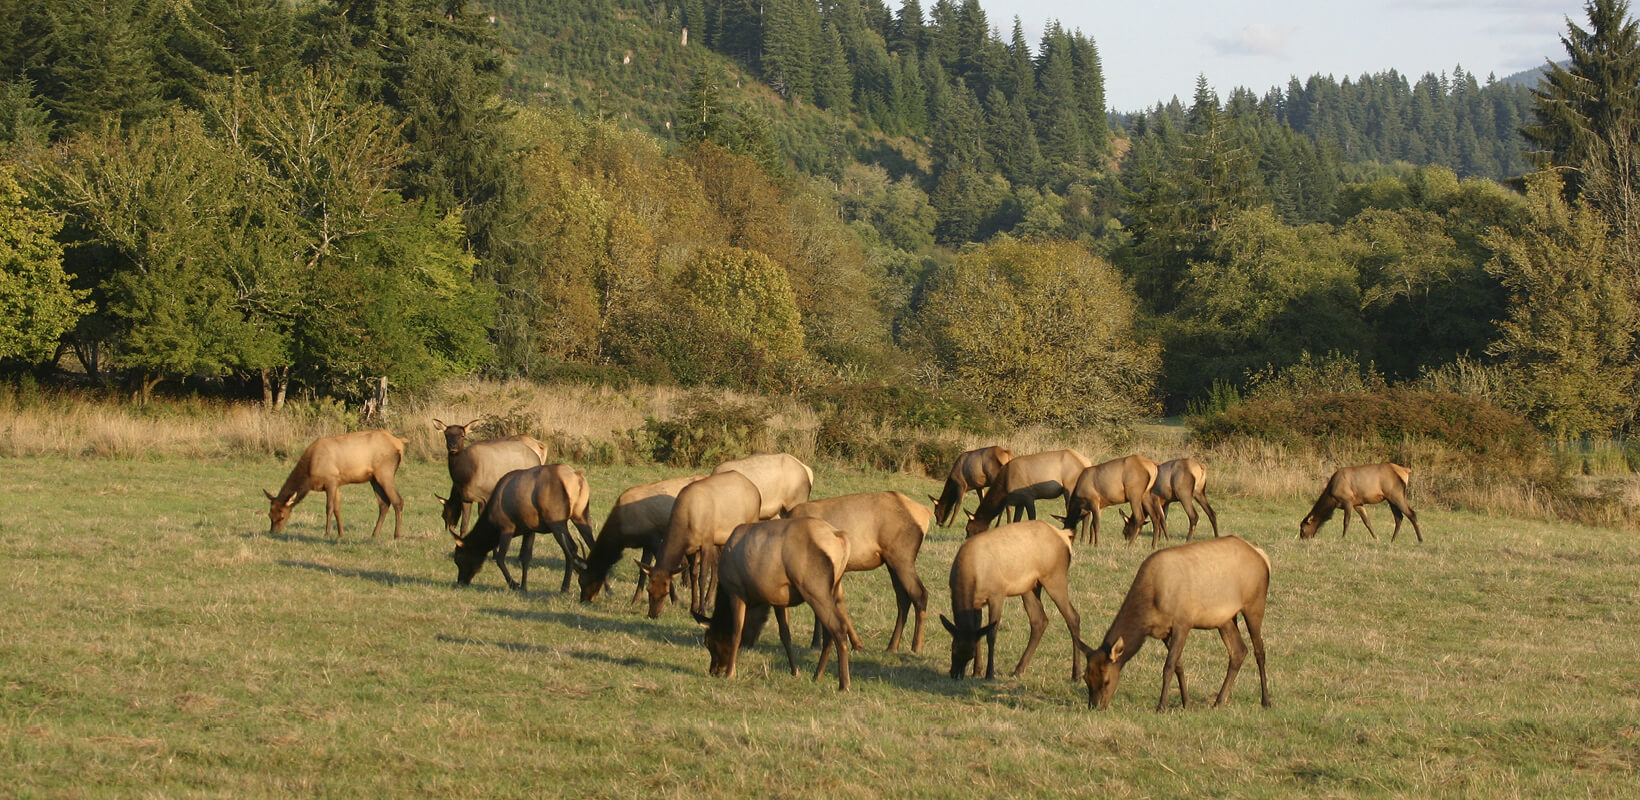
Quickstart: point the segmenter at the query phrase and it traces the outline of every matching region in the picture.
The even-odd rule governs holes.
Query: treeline
[[[1297,100],[1235,91],[1223,102],[1202,78],[1189,106],[1171,103],[1108,128],[1097,51],[1089,37],[1051,25],[1040,43],[996,37],[977,2],[902,3],[720,2],[454,3],[431,0],[225,0],[32,3],[0,0],[0,146],[2,357],[24,364],[66,358],[152,382],[189,376],[258,385],[273,405],[293,386],[353,398],[382,375],[408,388],[461,372],[649,381],[873,398],[919,424],[973,418],[974,407],[1010,423],[1119,424],[1140,414],[1226,398],[1287,368],[1329,355],[1398,382],[1456,374],[1560,436],[1613,431],[1632,420],[1635,285],[1623,135],[1560,131],[1532,146],[1559,158],[1521,194],[1452,166],[1344,162],[1340,146],[1287,124]],[[1576,67],[1564,91],[1626,97],[1634,80]],[[602,114],[598,103],[664,72],[652,95],[621,94],[627,111]],[[1533,120],[1542,116],[1563,99],[1534,99]],[[668,104],[638,113],[640,95]]]

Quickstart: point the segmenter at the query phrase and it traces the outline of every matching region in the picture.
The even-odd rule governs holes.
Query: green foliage
[[[674,418],[662,420],[651,417],[645,420],[641,435],[654,462],[676,467],[710,467],[727,460],[749,456],[768,441],[767,408],[756,400],[732,401],[707,393],[690,395]]]
[[[822,415],[847,415],[897,427],[933,430],[955,430],[981,434],[999,432],[997,420],[985,407],[971,400],[946,393],[936,393],[915,385],[880,381],[836,381],[810,387],[802,397]]]
[[[85,299],[88,292],[72,288],[62,267],[62,249],[54,237],[61,227],[60,221],[41,209],[17,181],[11,165],[0,163],[0,359],[44,360],[52,353],[60,337],[73,327],[78,318],[92,309]]]
[[[1633,417],[1636,409],[1634,390],[1639,373],[1635,361],[1635,340],[1640,323],[1633,297],[1625,291],[1601,219],[1589,205],[1565,202],[1558,173],[1546,171],[1528,177],[1529,222],[1521,231],[1495,230],[1486,240],[1496,253],[1487,268],[1510,291],[1510,315],[1499,323],[1500,337],[1489,352],[1502,358],[1516,388],[1516,398],[1525,414],[1559,440],[1609,433]]]
[[[1137,338],[1132,298],[1109,265],[1072,244],[1002,241],[963,253],[933,280],[921,318],[927,356],[951,378],[952,385],[1002,418],[1016,424],[1038,422],[1067,426],[1118,427],[1149,411],[1158,361],[1157,347]]]

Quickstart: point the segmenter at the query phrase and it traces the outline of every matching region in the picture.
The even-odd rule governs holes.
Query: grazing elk
[[[733,471],[745,475],[757,488],[762,498],[758,519],[769,519],[784,515],[797,506],[808,501],[813,483],[813,471],[794,456],[779,453],[758,455],[721,463],[713,471],[713,475]]]
[[[1235,621],[1240,613],[1248,629],[1260,675],[1262,706],[1270,707],[1264,647],[1261,630],[1271,569],[1267,554],[1234,535],[1158,550],[1142,561],[1131,586],[1099,649],[1078,643],[1088,660],[1085,676],[1090,708],[1108,709],[1124,664],[1138,652],[1148,637],[1166,640],[1168,648],[1157,711],[1164,711],[1171,678],[1177,678],[1183,707],[1188,705],[1181,655],[1191,629],[1217,629],[1229,653],[1228,671],[1213,706],[1225,703],[1247,651]]]
[[[527,591],[527,577],[532,557],[535,533],[543,531],[553,533],[564,553],[565,568],[560,592],[567,591],[578,547],[569,532],[569,524],[573,523],[590,550],[592,535],[587,513],[590,492],[584,473],[562,464],[552,464],[509,472],[500,479],[480,519],[465,537],[452,535],[457,542],[452,557],[458,567],[457,583],[468,586],[488,555],[492,555],[508,586],[522,592]],[[521,570],[520,580],[514,581],[504,561],[514,535],[521,536],[519,559]]]
[[[964,452],[955,460],[939,497],[928,496],[935,502],[934,517],[941,526],[950,526],[962,506],[963,499],[968,491],[979,491],[990,485],[1003,468],[1013,457],[1011,451],[1001,446],[990,446]]]
[[[484,441],[468,446],[468,434],[480,423],[482,418],[475,419],[463,425],[448,424],[434,417],[432,424],[446,437],[447,465],[452,484],[448,498],[434,496],[442,505],[442,517],[448,531],[464,536],[469,528],[469,521],[482,512],[482,508],[500,477],[510,471],[543,465],[548,459],[547,445],[531,437],[516,435]]]
[[[1065,449],[1033,454],[1012,459],[1002,469],[983,496],[977,510],[969,514],[966,532],[969,537],[986,530],[1011,507],[1015,510],[1014,521],[1020,521],[1026,513],[1034,521],[1037,517],[1034,501],[1058,497],[1068,493],[1075,485],[1078,478],[1091,462],[1075,450]]]
[[[994,678],[994,648],[1004,600],[1020,595],[1030,622],[1030,639],[1012,675],[1022,675],[1048,623],[1039,594],[1045,588],[1065,621],[1072,637],[1072,681],[1080,675],[1080,619],[1069,598],[1068,573],[1072,550],[1071,534],[1044,521],[1015,522],[970,537],[961,544],[951,567],[949,582],[954,622],[941,615],[941,621],[953,637],[950,677],[960,679],[968,662],[974,661],[974,674],[978,674],[978,639],[987,639],[985,678]],[[981,608],[989,609],[989,624],[981,625]]]
[[[335,520],[338,539],[344,534],[339,509],[339,486],[369,481],[378,499],[379,511],[372,538],[379,533],[389,506],[393,508],[395,516],[394,539],[400,538],[403,500],[395,486],[396,471],[402,462],[406,441],[384,430],[371,430],[321,437],[305,449],[277,495],[263,491],[269,502],[270,534],[279,533],[288,521],[293,507],[311,491],[323,489],[326,496],[325,536],[329,535],[331,519]]]
[[[1106,506],[1124,503],[1130,503],[1131,514],[1124,515],[1123,537],[1130,543],[1136,538],[1148,518],[1154,522],[1152,543],[1154,547],[1159,536],[1165,536],[1165,526],[1159,504],[1151,492],[1157,478],[1158,467],[1156,463],[1136,454],[1087,467],[1081,472],[1067,500],[1067,514],[1061,519],[1066,529],[1074,532],[1085,516],[1089,517],[1092,543],[1098,545],[1100,511]]]
[[[711,657],[710,674],[733,678],[739,649],[754,642],[772,606],[792,674],[798,673],[791,642],[788,607],[808,602],[824,632],[814,680],[821,678],[831,649],[835,646],[838,656],[839,690],[847,690],[850,685],[848,650],[845,637],[851,626],[844,606],[841,582],[849,557],[849,543],[844,533],[819,518],[773,520],[739,525],[725,543],[719,562],[720,584],[711,618],[695,612],[695,618],[707,626],[705,643]]]
[[[915,562],[934,515],[930,510],[898,492],[884,491],[847,495],[804,503],[791,512],[791,518],[818,518],[846,533],[849,543],[848,571],[869,571],[885,564],[896,596],[898,615],[888,646],[889,651],[898,649],[909,611],[914,605],[916,613],[911,651],[921,652],[928,594],[915,570]],[[849,628],[850,640],[859,648],[858,636]]]
[[[1186,542],[1191,540],[1199,519],[1196,504],[1200,505],[1206,512],[1212,527],[1215,539],[1220,536],[1215,512],[1205,494],[1207,475],[1205,466],[1195,459],[1189,457],[1167,461],[1159,465],[1155,484],[1151,490],[1158,500],[1157,506],[1163,520],[1167,506],[1178,501],[1183,507],[1189,521]]]
[[[696,577],[691,584],[691,611],[702,612],[710,598],[708,576],[716,549],[724,544],[737,525],[758,521],[762,503],[759,491],[749,478],[739,472],[731,471],[711,475],[685,486],[678,493],[657,560],[652,567],[640,569],[648,580],[649,618],[658,617],[670,592],[672,576],[682,570],[686,559],[697,563]]]
[[[1421,530],[1416,514],[1408,502],[1410,470],[1398,464],[1384,462],[1375,464],[1340,468],[1334,472],[1315,504],[1300,524],[1300,539],[1313,538],[1321,526],[1339,509],[1345,509],[1342,536],[1347,537],[1350,510],[1357,512],[1371,536],[1376,537],[1363,506],[1387,501],[1390,505],[1395,524],[1390,541],[1395,541],[1404,516],[1412,522],[1418,541],[1422,542]]]
[[[607,582],[609,573],[626,548],[639,548],[642,552],[640,566],[653,564],[657,558],[679,493],[683,488],[705,477],[697,475],[672,478],[631,487],[621,493],[609,513],[579,575],[582,602],[591,602]],[[637,602],[643,591],[643,577],[641,571],[632,602]]]

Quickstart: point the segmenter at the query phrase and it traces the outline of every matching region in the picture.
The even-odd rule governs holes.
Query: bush
[[[755,401],[739,402],[696,393],[687,400],[680,415],[670,420],[647,418],[641,431],[636,436],[655,462],[675,467],[701,467],[747,456],[768,445],[771,439],[767,424],[768,414],[763,404]]]
[[[815,387],[806,392],[804,399],[822,415],[855,415],[880,423],[933,430],[952,429],[981,434],[994,433],[1000,425],[995,416],[983,406],[971,400],[940,395],[915,386],[872,381],[868,382],[836,382]]]

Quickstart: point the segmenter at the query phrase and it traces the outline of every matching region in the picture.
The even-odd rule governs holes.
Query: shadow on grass
[[[593,633],[619,633],[664,644],[683,647],[701,647],[702,640],[699,631],[685,631],[670,627],[661,626],[645,617],[618,618],[588,613],[582,611],[536,610],[494,609],[481,609],[482,613],[530,622],[544,622]]]
[[[282,566],[300,568],[342,577],[361,579],[388,586],[402,586],[413,585],[417,586],[452,587],[454,582],[447,582],[418,577],[409,577],[381,570],[368,570],[340,567],[305,561],[289,560],[277,560],[276,563]]]

